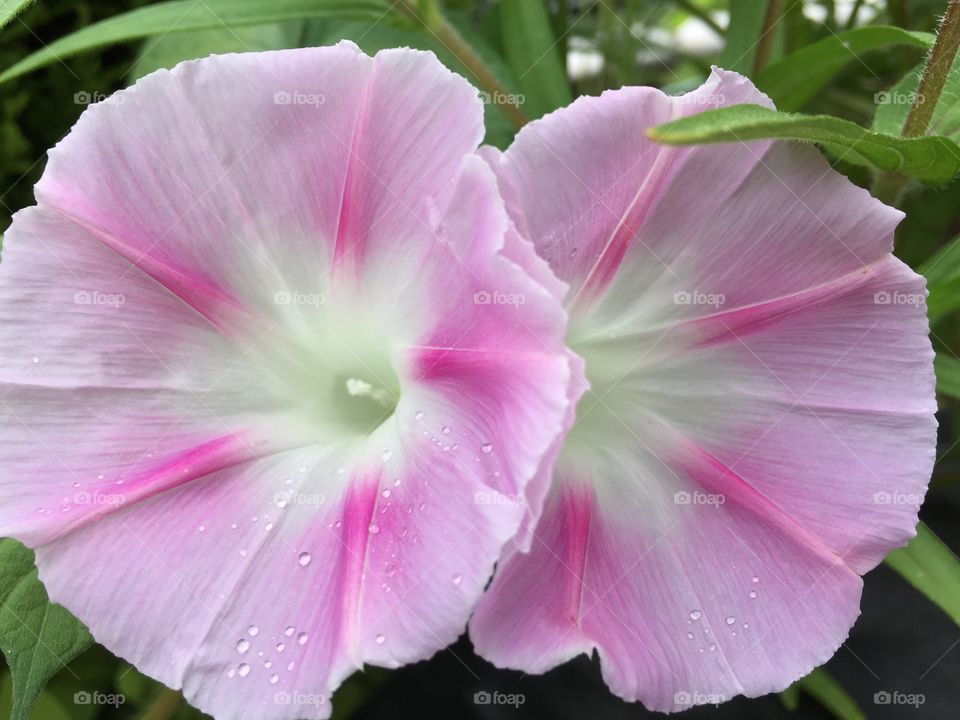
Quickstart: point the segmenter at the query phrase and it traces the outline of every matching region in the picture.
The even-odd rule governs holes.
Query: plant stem
[[[528,119],[512,99],[509,93],[481,59],[442,13],[434,0],[399,0],[397,7],[408,16],[422,24],[460,63],[473,77],[481,89],[493,96],[503,100],[498,105],[518,130],[527,123]]]
[[[175,713],[183,699],[180,692],[168,688],[164,688],[143,715],[143,720],[167,720]]]
[[[906,137],[916,137],[925,134],[942,91],[948,77],[960,44],[960,0],[950,0],[935,42],[922,75],[912,107],[905,123],[902,134]]]
[[[754,58],[752,74],[754,78],[763,70],[769,60],[775,38],[775,27],[779,20],[782,10],[782,0],[768,0],[766,11]]]
[[[849,16],[846,21],[844,27],[845,30],[849,30],[854,28],[860,11],[863,5],[864,0],[855,0]]]
[[[926,133],[960,46],[960,0],[949,0],[946,12],[940,26],[936,40],[925,65],[911,109],[904,124],[901,134],[905,137],[919,137]],[[909,179],[897,173],[884,172],[878,174],[872,187],[873,193],[878,199],[893,205],[897,204]]]
[[[710,14],[707,10],[699,6],[692,0],[673,0],[676,5],[690,15],[696,17],[722,37],[724,36],[724,30]]]

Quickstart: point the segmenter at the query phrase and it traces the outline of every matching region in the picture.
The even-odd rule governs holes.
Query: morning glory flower
[[[582,99],[524,128],[508,151],[488,153],[517,229],[570,287],[568,344],[584,361],[590,391],[584,394],[560,453],[533,538],[509,552],[471,622],[471,636],[480,654],[500,666],[541,673],[579,654],[597,651],[606,683],[618,695],[663,712],[780,690],[832,656],[858,616],[863,574],[912,536],[934,460],[936,426],[932,350],[927,335],[924,280],[891,255],[893,232],[903,213],[879,203],[838,173],[812,148],[767,142],[687,148],[661,146],[646,138],[645,129],[714,106],[747,102],[772,106],[745,78],[717,70],[703,87],[679,98],[637,86]]]
[[[334,47],[211,57],[157,72],[89,109],[54,151],[36,191],[38,205],[18,213],[5,238],[0,276],[0,405],[0,533],[35,547],[40,576],[52,597],[85,622],[99,642],[218,718],[321,718],[330,715],[330,693],[364,663],[391,667],[427,657],[458,638],[505,544],[517,534],[525,513],[524,492],[569,417],[570,361],[563,346],[565,319],[552,279],[510,225],[491,169],[474,153],[484,133],[477,91],[427,53],[390,49],[370,58],[346,42]]]

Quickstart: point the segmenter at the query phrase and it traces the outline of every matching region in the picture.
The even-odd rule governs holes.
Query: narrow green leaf
[[[67,663],[92,643],[92,638],[82,624],[60,605],[51,604],[35,569],[32,551],[12,539],[0,539],[0,646],[13,676],[13,699],[11,720],[26,720],[30,715],[30,710],[49,679]]]
[[[916,589],[944,611],[953,621],[960,625],[960,559],[925,525],[921,522],[917,529],[917,536],[905,547],[894,551],[887,556],[886,563],[896,571]]]
[[[752,68],[758,39],[766,10],[767,0],[730,0],[730,17],[726,35],[726,43],[719,63],[724,68],[749,75]]]
[[[564,60],[559,51],[559,47],[551,26],[550,19],[543,0],[503,0],[500,9],[502,34],[505,54],[525,100],[521,108],[530,119],[534,119],[571,102],[572,98]]]
[[[928,315],[931,325],[948,313],[960,307],[960,236],[949,242],[916,269],[926,277],[929,295],[927,301]]]
[[[0,0],[0,29],[10,21],[33,0]]]
[[[913,32],[890,26],[871,26],[858,28],[830,36],[805,47],[770,65],[756,79],[758,87],[769,95],[780,110],[792,111],[801,109],[845,67],[866,52],[893,46],[906,45],[926,49],[932,46],[935,36],[929,33]]]
[[[359,19],[377,19],[389,12],[390,5],[384,0],[206,0],[199,2],[192,0],[172,0],[139,8],[87,26],[48,45],[12,66],[0,75],[0,83],[81,52],[106,45],[177,31],[184,31],[266,24],[306,18],[335,17]]]
[[[936,382],[937,392],[942,394],[951,396],[956,398],[960,398],[960,360],[948,354],[938,352],[935,358],[934,364],[936,375]]]
[[[735,142],[763,139],[788,139],[818,143],[833,151],[845,161],[882,170],[893,171],[933,183],[947,183],[960,169],[960,147],[950,140],[942,137],[902,138],[869,131],[849,121],[829,116],[817,116],[777,112],[758,105],[735,105],[699,113],[647,130],[649,137],[664,143],[678,145]]]
[[[866,716],[853,699],[833,677],[821,668],[818,668],[797,682],[800,688],[814,698],[840,720],[866,720]]]

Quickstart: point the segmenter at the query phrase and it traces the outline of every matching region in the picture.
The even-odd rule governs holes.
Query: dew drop
[[[33,356],[32,358],[32,362],[35,364],[39,363],[40,362],[40,358],[37,356]]]
[[[693,639],[694,636],[692,632],[688,632],[687,634],[687,638],[689,639]]]
[[[417,411],[414,416],[415,420],[420,420],[424,417],[424,413],[421,411]]]
[[[462,581],[462,577],[459,573],[452,578],[452,580],[454,585],[460,585]]]
[[[281,642],[280,642],[276,644],[276,649],[278,653],[282,653],[283,652],[285,648],[285,644]]]
[[[702,616],[702,612],[698,610],[694,610],[689,613],[689,615],[690,619],[695,621],[699,620]]]
[[[250,672],[250,667],[247,663],[243,663],[238,666],[237,670],[237,674],[241,677],[246,677]]]
[[[481,451],[485,454],[489,454],[493,451],[493,447],[491,443],[486,443],[481,446]]]
[[[298,635],[297,640],[298,644],[305,645],[309,638],[308,633],[302,632]]]
[[[711,644],[710,646],[709,644],[709,649],[711,652],[716,651],[716,646],[715,644]]]
[[[248,634],[252,637],[256,637],[259,632],[259,627],[256,625],[252,625],[248,627]]]
[[[236,645],[236,649],[238,653],[243,654],[247,652],[250,647],[250,643],[245,639],[240,639]]]
[[[380,530],[379,526],[374,523],[371,523],[368,527],[368,531],[369,533],[374,535],[379,534]]]
[[[728,625],[732,625],[736,622],[735,617],[731,616],[729,616],[725,618],[725,623]]]
[[[389,498],[391,495],[391,490],[389,489],[385,489],[381,492],[381,496],[385,499]]]
[[[197,527],[198,531],[199,532],[204,532],[206,528],[202,525],[201,525]]]
[[[399,534],[401,538],[406,536],[406,535],[408,531],[406,527],[405,526],[400,528]]]
[[[274,526],[273,523],[267,522],[264,528],[264,530],[268,532],[272,530]]]
[[[394,487],[400,487],[401,483],[401,481],[398,477],[397,479],[395,479],[393,483]]]
[[[296,629],[292,626],[287,626],[284,630],[284,635],[288,637],[290,637],[294,634],[295,630]]]
[[[750,591],[748,594],[750,598],[756,598],[758,594],[756,591]]]
[[[277,684],[279,681],[279,676],[276,674],[274,674],[270,676],[270,683],[273,684]]]
[[[292,661],[286,666],[288,671],[292,671],[293,670],[295,666],[295,663],[296,662]]]
[[[235,677],[236,673],[236,669],[234,668],[230,668],[227,673],[228,677],[231,678]]]
[[[268,660],[264,662],[264,666],[267,670],[268,669],[272,668],[272,662]]]
[[[377,644],[382,644],[384,643],[386,639],[384,635],[382,634],[378,634],[375,639],[375,640]]]
[[[307,552],[302,552],[298,557],[298,562],[300,566],[305,567],[311,562],[311,555]]]
[[[441,431],[443,435],[447,435],[451,432],[451,428],[448,426],[444,426]]]
[[[383,462],[387,462],[391,459],[392,455],[392,450],[386,449],[382,452],[382,456]]]
[[[757,576],[753,576],[751,579],[753,583],[759,583],[759,577]]]

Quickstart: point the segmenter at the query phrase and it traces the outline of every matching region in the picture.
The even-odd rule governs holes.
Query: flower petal
[[[712,105],[768,101],[741,77],[717,70],[702,89],[676,99],[639,87],[583,99],[525,128],[507,153],[487,156],[499,179],[513,221],[571,290],[569,345],[584,358],[591,389],[579,403],[530,552],[514,554],[501,567],[470,624],[477,651],[497,664],[539,673],[579,653],[597,649],[608,685],[621,696],[663,711],[781,689],[833,654],[857,616],[862,574],[911,537],[933,463],[936,431],[932,353],[927,334],[923,280],[890,255],[893,230],[903,214],[876,201],[836,172],[811,148],[765,142],[678,149],[655,145],[644,136],[646,128]]]
[[[219,718],[324,718],[330,714],[329,696],[345,677],[366,663],[394,666],[429,656],[459,636],[501,553],[524,521],[524,494],[569,416],[570,365],[563,345],[565,316],[554,292],[524,271],[492,170],[473,153],[482,133],[482,109],[473,89],[427,53],[389,50],[369,59],[351,45],[284,52],[216,57],[161,71],[89,111],[57,149],[38,188],[39,207],[20,213],[6,235],[0,285],[3,341],[2,400],[11,409],[0,426],[0,531],[36,547],[39,571],[52,598],[77,614],[100,642]]]

